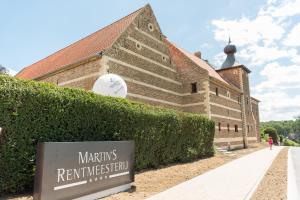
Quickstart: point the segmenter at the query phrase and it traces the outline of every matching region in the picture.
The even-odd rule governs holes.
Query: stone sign
[[[134,173],[133,169],[134,159],[134,141],[111,141],[109,142],[50,142],[38,144],[37,163],[37,167],[35,176],[34,195],[34,200],[48,200],[71,199],[94,199],[98,198],[129,189],[134,181]]]

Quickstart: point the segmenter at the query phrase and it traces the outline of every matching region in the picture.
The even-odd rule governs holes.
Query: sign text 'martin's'
[[[57,169],[57,183],[60,183],[65,181],[78,180],[84,178],[96,176],[103,175],[114,172],[116,172],[124,170],[128,170],[128,161],[122,161],[114,162],[118,158],[116,149],[111,150],[113,151],[105,152],[98,152],[94,153],[86,152],[78,152],[78,162],[80,167],[68,169],[62,168]],[[94,163],[94,165],[84,166],[86,164],[91,164],[89,163]]]

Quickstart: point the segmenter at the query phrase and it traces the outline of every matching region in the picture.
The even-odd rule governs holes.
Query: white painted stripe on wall
[[[100,76],[101,74],[100,72],[96,72],[96,73],[89,74],[84,76],[82,76],[78,78],[72,79],[64,82],[58,83],[58,86],[62,86],[68,84],[79,81],[90,78],[97,76]]]
[[[257,137],[247,137],[248,140],[257,140]]]
[[[112,178],[121,176],[129,174],[129,171],[125,171],[127,172],[118,173],[118,174],[109,175],[109,178]]]
[[[201,105],[205,104],[202,102],[197,103],[183,104],[184,105],[176,103],[163,100],[150,97],[149,97],[142,95],[130,93],[128,93],[127,96],[132,97],[139,98],[141,99],[153,101],[166,104],[173,105],[171,106],[185,107],[194,106]]]
[[[166,100],[157,99],[145,96],[137,94],[129,93],[127,93],[127,96],[132,97],[138,98],[142,99],[147,100],[158,102],[171,105],[176,106],[181,106],[181,105],[176,103],[165,101]]]
[[[221,130],[228,130],[228,128],[226,127],[222,127],[221,125]],[[235,131],[235,130],[234,126],[232,129],[232,125],[229,130]],[[215,126],[216,130],[217,130],[220,128],[217,126]],[[242,128],[238,128],[239,131],[243,129]]]
[[[168,93],[175,95],[180,96],[180,93],[175,92],[170,90],[165,89],[149,84],[139,81],[135,80],[132,79],[124,76],[121,77],[126,81],[140,85],[154,89],[162,91]]]
[[[58,190],[62,189],[76,186],[80,185],[85,184],[88,182],[86,181],[79,181],[81,182],[77,182],[69,184],[58,186],[54,187],[54,190]]]
[[[230,142],[243,141],[243,137],[233,137],[229,138],[214,138],[214,142],[217,143],[226,142]]]
[[[221,118],[232,120],[239,121],[243,121],[241,119],[237,118],[236,118],[225,116],[215,114],[211,114],[212,117],[216,117]]]
[[[116,63],[123,65],[127,67],[143,73],[151,75],[164,80],[174,83],[178,85],[182,85],[182,83],[177,81],[175,81],[169,78],[164,77],[155,73],[148,71],[132,65],[116,59],[109,57],[108,58],[109,60]]]
[[[169,56],[151,47],[143,43],[142,42],[135,39],[129,36],[128,39],[134,42],[141,44],[141,46],[142,46],[156,53],[166,57],[168,59],[170,59]]]
[[[199,103],[195,103],[185,104],[181,105],[181,107],[187,107],[200,105],[204,105],[204,102],[197,102]]]
[[[149,84],[140,81],[134,80],[133,79],[123,76],[121,77],[126,81],[140,85],[154,89],[171,94],[179,96],[188,96],[198,94],[202,94],[206,92],[204,91],[199,91],[196,93],[180,93],[165,89]],[[64,82],[58,83],[58,86],[63,86],[72,83],[76,82],[90,78],[101,75],[101,72],[97,72],[95,73],[89,74],[81,77],[79,78],[72,79]]]
[[[197,94],[202,94],[206,92],[204,91],[199,91],[196,93],[180,93],[176,92],[166,89],[159,87],[149,84],[148,84],[144,82],[138,81],[128,77],[122,76],[122,78],[126,81],[139,85],[140,85],[154,89],[164,92],[175,95],[180,96],[187,96]]]
[[[179,96],[189,96],[197,94],[205,94],[205,91],[203,90],[201,91],[196,92],[198,93],[184,93]]]
[[[164,45],[165,45],[163,41],[159,40],[151,35],[141,30],[136,27],[134,28],[139,32],[152,39],[159,43],[163,44]]]
[[[218,96],[230,101],[234,102],[239,104],[238,101],[232,99],[221,94],[218,95]],[[212,94],[216,96],[215,93],[216,92],[210,91],[210,94]]]
[[[177,71],[173,69],[158,62],[153,60],[141,55],[134,52],[130,50],[120,46],[119,49],[120,49],[126,52],[142,59],[157,65],[163,68],[173,72],[176,73],[177,73]]]
[[[237,112],[241,112],[241,110],[239,110],[225,106],[222,105],[217,103],[212,103],[212,102],[209,104],[216,106],[224,108],[230,110]]]

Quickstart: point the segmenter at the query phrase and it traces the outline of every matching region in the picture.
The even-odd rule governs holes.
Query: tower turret
[[[227,55],[226,59],[223,63],[221,67],[222,69],[229,68],[231,67],[241,65],[236,61],[235,57],[234,53],[235,54],[237,50],[235,45],[231,44],[231,41],[229,36],[229,40],[228,43],[225,47],[224,49],[224,53]]]

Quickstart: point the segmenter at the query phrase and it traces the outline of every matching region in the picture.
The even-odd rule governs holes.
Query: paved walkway
[[[199,176],[173,187],[163,192],[150,197],[149,200],[201,200],[245,200],[250,198],[261,180],[277,155],[283,147],[274,147],[273,150],[269,150],[268,148],[255,152],[233,161]]]
[[[298,147],[292,147],[289,149],[288,160],[288,200],[299,200],[300,198],[300,148]]]

